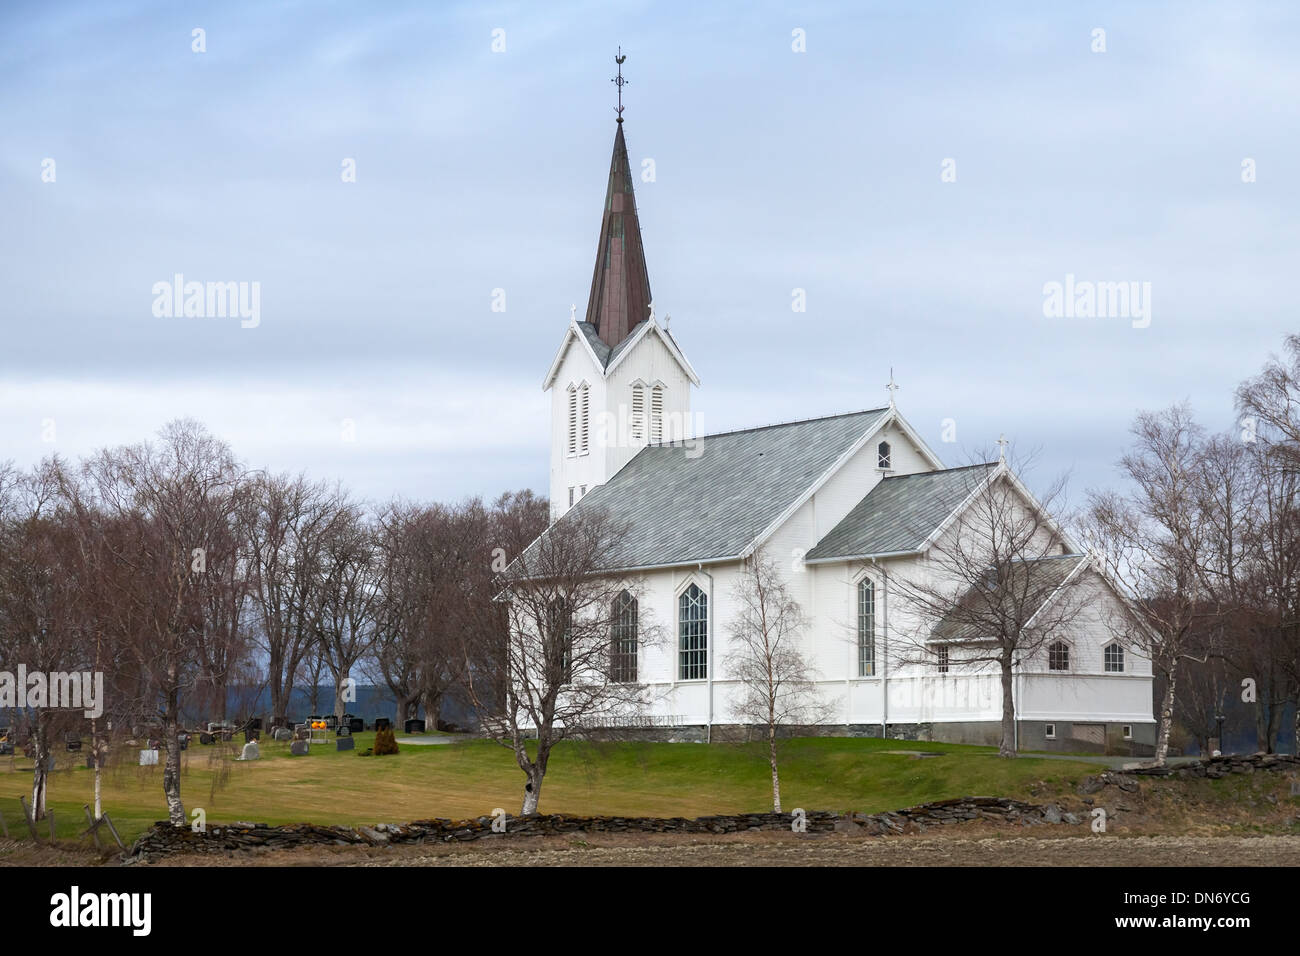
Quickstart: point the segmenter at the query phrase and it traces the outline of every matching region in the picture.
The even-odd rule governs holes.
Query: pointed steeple
[[[647,270],[635,204],[632,178],[620,114],[615,136],[595,267],[586,317],[604,343],[612,348],[620,344],[637,325],[648,318],[651,298]]]

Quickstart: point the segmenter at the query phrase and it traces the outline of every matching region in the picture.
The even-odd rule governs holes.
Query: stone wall
[[[303,823],[280,826],[246,822],[212,824],[201,834],[160,821],[138,839],[128,854],[128,862],[145,862],[154,857],[176,853],[211,853],[317,845],[380,846],[413,843],[466,841],[515,836],[545,836],[578,833],[652,833],[721,834],[760,831],[791,831],[794,817],[793,813],[757,813],[686,818],[590,817],[552,814],[529,817],[505,816],[505,833],[492,832],[493,817],[486,816],[465,820],[431,819],[402,824],[376,824],[370,827],[327,826]],[[1005,798],[967,797],[877,814],[841,814],[825,811],[805,811],[807,833],[847,832],[874,835],[909,832],[972,820],[996,821],[1013,824],[1078,823],[1078,819],[1054,806],[1039,806]]]
[[[1249,755],[1226,755],[1204,759],[1193,763],[1169,767],[1145,767],[1126,769],[1126,773],[1154,776],[1171,776],[1179,778],[1199,777],[1204,778],[1219,778],[1235,773],[1253,773],[1259,771],[1300,771],[1300,756],[1257,753]]]

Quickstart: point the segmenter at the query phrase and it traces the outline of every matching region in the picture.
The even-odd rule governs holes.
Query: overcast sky
[[[950,465],[1005,433],[1022,449],[1040,446],[1039,481],[1070,469],[1072,498],[1112,480],[1134,411],[1189,399],[1207,425],[1230,426],[1232,389],[1297,329],[1293,297],[1299,259],[1300,14],[1294,4],[723,4],[257,3],[5,3],[0,9],[0,456],[23,463],[149,437],[170,417],[198,417],[252,465],[341,479],[364,497],[456,498],[527,486],[546,493],[549,401],[540,386],[575,304],[586,306],[614,127],[613,52],[625,49],[626,136],[634,170],[653,159],[654,181],[635,184],[653,293],[704,384],[692,400],[703,433],[881,406],[892,366],[902,412]],[[184,279],[260,283],[260,321],[154,316],[154,285]],[[1074,281],[1150,283],[1149,326],[1134,318],[1045,317],[1044,285]],[[955,419],[957,442],[942,442],[943,419]],[[792,310],[792,289],[806,290],[806,312]],[[505,312],[492,312],[493,289],[505,289]]]

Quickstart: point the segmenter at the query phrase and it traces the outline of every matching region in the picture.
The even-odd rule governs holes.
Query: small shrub
[[[381,755],[398,754],[399,748],[395,736],[394,730],[390,728],[387,728],[377,731],[373,748],[374,755]]]

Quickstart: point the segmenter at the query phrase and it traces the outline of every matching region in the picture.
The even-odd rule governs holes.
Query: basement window
[[[1056,737],[1055,723],[1046,723],[1044,732],[1046,739],[1055,739]]]
[[[1132,732],[1132,725],[1123,725],[1122,729],[1123,733],[1123,739],[1127,740],[1131,740],[1133,735]]]

